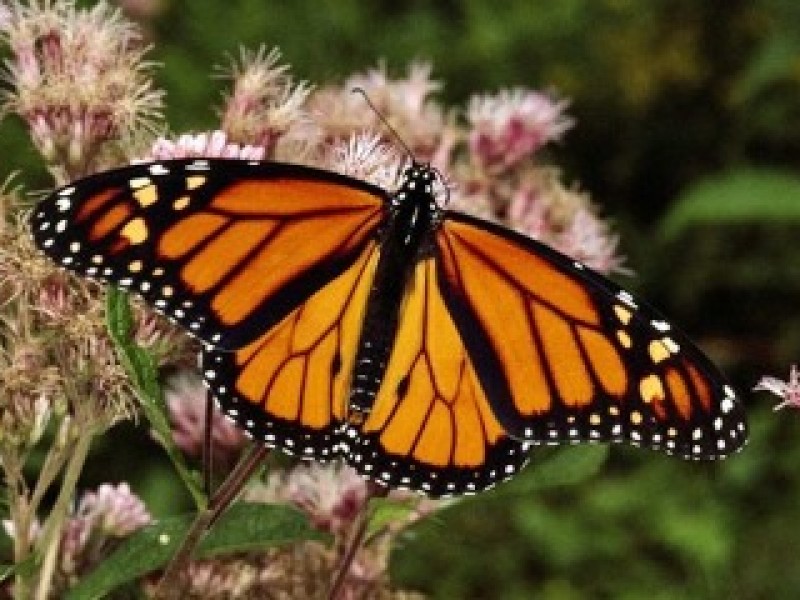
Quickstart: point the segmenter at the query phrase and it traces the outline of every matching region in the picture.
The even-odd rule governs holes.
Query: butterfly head
[[[409,202],[426,203],[435,212],[439,211],[441,205],[437,201],[438,192],[443,188],[445,192],[445,205],[448,199],[449,191],[443,183],[443,178],[439,170],[427,163],[414,162],[403,171],[403,181],[395,196],[396,201],[400,203]]]

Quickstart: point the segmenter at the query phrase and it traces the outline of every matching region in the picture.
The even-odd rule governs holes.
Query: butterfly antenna
[[[394,127],[392,127],[385,116],[377,108],[373,103],[365,90],[361,87],[356,86],[351,89],[352,93],[360,94],[371,109],[400,145],[402,146],[412,163],[416,163],[413,153],[409,147],[404,141]]]

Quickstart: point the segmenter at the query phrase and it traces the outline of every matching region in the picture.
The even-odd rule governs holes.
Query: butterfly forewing
[[[700,351],[662,317],[607,280],[566,257],[513,232],[467,216],[450,213],[436,236],[445,299],[468,349],[493,410],[505,430],[515,438],[538,444],[595,441],[626,441],[690,458],[719,459],[740,448],[746,440],[744,412],[731,387]]]
[[[95,278],[104,279],[139,294],[199,338],[218,347],[235,348],[254,340],[317,290],[345,270],[373,236],[386,210],[386,195],[379,188],[331,173],[292,165],[225,160],[185,160],[134,166],[94,176],[58,191],[40,204],[31,221],[36,243],[64,267]]]

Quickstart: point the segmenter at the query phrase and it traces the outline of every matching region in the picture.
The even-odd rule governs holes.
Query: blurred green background
[[[751,419],[751,444],[742,454],[718,466],[687,463],[630,448],[616,447],[599,473],[579,485],[522,495],[488,494],[462,502],[413,530],[396,548],[391,566],[396,584],[440,598],[489,598],[566,600],[589,598],[800,598],[800,414],[771,412],[775,398],[748,393],[762,374],[788,375],[789,365],[800,358],[800,117],[800,3],[795,0],[650,0],[522,0],[359,1],[163,0],[158,14],[141,20],[155,45],[159,84],[168,91],[168,120],[175,131],[210,128],[223,83],[210,77],[213,65],[225,64],[239,46],[278,45],[298,78],[318,82],[337,80],[386,58],[390,71],[400,75],[413,58],[431,60],[436,78],[446,83],[441,97],[448,104],[464,105],[470,94],[514,85],[554,89],[569,99],[577,125],[552,152],[552,160],[590,193],[621,235],[621,246],[637,276],[617,279],[661,307],[722,365],[745,396]],[[148,441],[144,432],[124,432],[127,450],[112,440],[96,450],[88,481],[130,479],[156,512],[176,508],[169,469],[137,461]],[[3,172],[22,168],[31,188],[49,185],[20,127],[6,120],[0,142]],[[150,3],[127,0],[129,8]],[[532,477],[534,464],[521,477]]]

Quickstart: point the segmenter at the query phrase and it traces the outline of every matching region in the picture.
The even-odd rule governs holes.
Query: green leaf
[[[158,440],[166,451],[172,463],[192,497],[198,509],[203,509],[207,503],[198,475],[189,468],[183,456],[174,444],[162,388],[158,376],[158,364],[153,355],[137,345],[133,337],[134,320],[127,293],[110,285],[107,291],[106,306],[106,321],[109,334],[115,345],[120,360],[132,382],[143,411]]]
[[[89,600],[106,597],[113,590],[153,571],[163,568],[176,552],[195,516],[190,514],[163,519],[135,533],[124,541],[109,557],[71,589],[66,596],[66,600]],[[303,514],[287,506],[263,504],[238,504],[231,507],[203,540],[198,549],[197,558],[259,550],[305,540],[327,541],[327,537],[312,528]]]
[[[4,564],[0,566],[0,583],[4,582],[12,576],[17,570],[17,565],[12,565]]]
[[[133,315],[126,293],[114,287],[109,287],[107,294],[107,327],[123,362],[137,388],[143,393],[143,399],[153,408],[162,413],[164,423],[166,424],[165,408],[162,391],[159,383],[156,359],[149,353],[137,345],[133,339]]]
[[[14,575],[18,574],[26,578],[32,577],[40,567],[39,557],[35,554],[31,554],[27,559],[19,563],[7,565],[0,565],[0,583],[4,582]]]
[[[505,485],[498,487],[494,494],[501,495],[517,495],[526,494],[554,487],[573,485],[580,483],[597,473],[606,461],[609,453],[608,445],[577,445],[560,448],[545,455],[545,450],[533,451],[531,462],[519,476]],[[538,458],[536,454],[542,454],[543,458]]]
[[[719,224],[800,221],[800,177],[788,171],[765,169],[742,169],[704,180],[693,186],[681,196],[662,222],[661,233],[666,240],[672,240],[686,233],[695,226],[707,224]]]
[[[413,498],[403,499],[399,500],[385,497],[376,497],[369,500],[370,519],[367,532],[369,537],[380,531],[386,526],[394,522],[398,522],[406,519],[411,512],[413,512],[416,506],[417,500]]]

